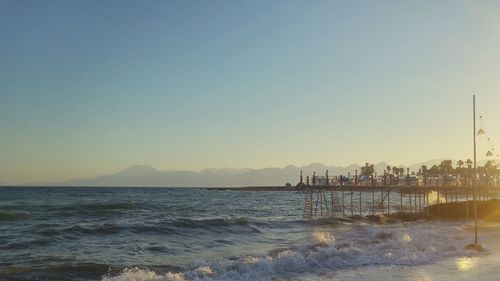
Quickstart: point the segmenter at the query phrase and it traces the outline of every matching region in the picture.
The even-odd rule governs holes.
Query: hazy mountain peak
[[[321,163],[319,163],[315,162],[317,163],[312,163],[308,165],[303,167],[305,169],[323,169],[323,170],[328,168],[327,166]]]
[[[145,165],[134,165],[120,172],[119,173],[119,174],[132,175],[138,175],[151,174],[157,172],[157,170],[151,166]]]

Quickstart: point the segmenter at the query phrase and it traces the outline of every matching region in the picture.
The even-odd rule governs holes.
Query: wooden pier
[[[321,216],[334,216],[345,217],[359,215],[363,216],[371,215],[397,213],[418,214],[430,215],[428,206],[444,203],[459,202],[471,202],[475,198],[479,201],[484,201],[497,196],[500,192],[500,189],[492,187],[479,187],[475,189],[471,187],[451,186],[308,186],[304,188],[304,202],[303,215],[308,217]],[[467,218],[472,212],[472,204],[465,203]]]

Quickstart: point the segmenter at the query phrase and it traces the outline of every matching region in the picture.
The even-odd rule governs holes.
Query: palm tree
[[[470,172],[471,168],[472,170],[473,161],[471,159],[467,159],[465,162],[465,164],[467,167],[465,170],[465,178],[464,183],[465,185],[469,185],[469,176],[468,176]]]
[[[451,160],[443,160],[439,166],[439,170],[441,174],[443,177],[443,183],[444,185],[448,185],[448,176],[454,171]]]
[[[389,185],[392,185],[392,177],[391,170],[391,166],[387,166],[386,169],[386,173],[387,175],[385,176],[389,178]]]
[[[471,169],[473,164],[473,161],[471,159],[467,159],[465,163],[466,164],[468,169]]]
[[[399,167],[399,173],[398,174],[400,175],[400,179],[403,175],[404,177],[405,172],[405,169],[401,167],[400,169]],[[401,185],[405,183],[403,181]]]
[[[433,165],[429,170],[428,168],[428,173],[432,175],[438,175],[440,174],[440,170],[438,166],[437,165]]]
[[[399,167],[399,173],[397,174],[401,175],[404,175],[405,169],[401,167],[400,169]]]
[[[422,175],[425,175],[428,169],[426,165],[422,165],[420,169]]]
[[[398,168],[394,166],[392,168],[392,173],[396,175],[399,173],[399,168]]]
[[[420,172],[424,179],[424,186],[428,185],[427,184],[427,177],[428,169],[426,165],[422,165],[420,169]]]
[[[440,170],[444,173],[449,173],[453,171],[454,170],[452,165],[452,161],[450,160],[443,160],[439,166]]]
[[[458,160],[457,163],[457,168],[455,170],[456,174],[457,174],[461,175],[460,180],[462,187],[464,183],[464,180],[466,180],[465,172],[463,166],[464,168],[465,162],[461,160]],[[464,177],[463,181],[462,179],[462,174]]]
[[[365,162],[365,166],[361,167],[361,176],[371,176],[375,173],[374,164],[366,163]]]
[[[395,183],[396,184],[400,183],[399,182],[399,169],[397,167],[393,166],[392,168],[392,172]]]

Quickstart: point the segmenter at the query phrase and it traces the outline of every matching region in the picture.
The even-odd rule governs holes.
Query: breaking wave
[[[348,267],[374,265],[389,265],[408,266],[429,263],[441,258],[464,254],[472,254],[463,248],[465,242],[466,234],[464,225],[436,223],[410,223],[403,225],[382,226],[378,225],[361,225],[350,239],[343,239],[339,241],[330,231],[320,230],[312,232],[309,239],[303,243],[291,248],[274,250],[263,256],[242,256],[234,258],[199,261],[194,262],[177,271],[160,272],[145,268],[126,268],[117,276],[103,276],[102,281],[120,281],[133,280],[137,281],[170,280],[180,281],[195,280],[285,280],[299,277],[303,274],[311,274],[332,271]]]

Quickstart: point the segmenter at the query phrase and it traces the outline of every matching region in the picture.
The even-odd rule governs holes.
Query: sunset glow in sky
[[[0,0],[0,182],[17,183],[67,180],[115,172],[135,164],[151,165],[161,170],[174,169],[200,170],[208,167],[258,168],[308,164],[312,162],[341,165],[384,161],[395,164],[409,164],[441,157],[472,158],[472,94],[477,94],[478,114],[483,114],[487,131],[495,145],[500,145],[500,1],[124,1],[38,1]],[[486,151],[486,142],[478,140],[480,156]]]

